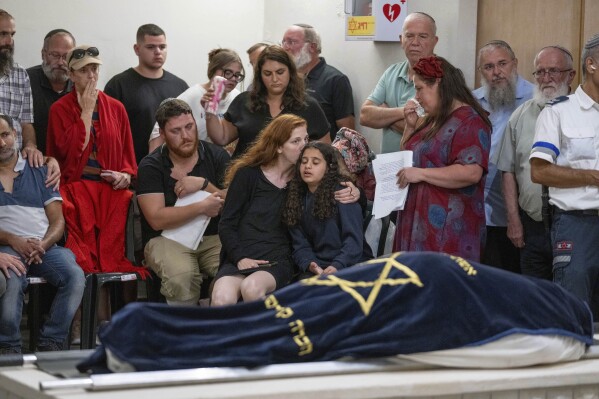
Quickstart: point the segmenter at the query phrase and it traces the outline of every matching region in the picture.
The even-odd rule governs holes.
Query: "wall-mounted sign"
[[[399,41],[399,37],[404,20],[408,13],[408,0],[346,0],[345,7],[346,15],[346,40]]]

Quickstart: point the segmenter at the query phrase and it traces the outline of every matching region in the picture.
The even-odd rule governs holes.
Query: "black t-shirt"
[[[266,259],[270,261],[277,260],[287,260],[291,253],[290,239],[287,226],[283,224],[281,215],[286,199],[288,189],[275,187],[264,175],[259,167],[239,169],[229,187],[222,214],[219,229],[219,234],[226,261],[235,265],[241,258]]]
[[[112,77],[105,87],[104,93],[115,98],[123,103],[127,112],[133,137],[134,149],[138,165],[142,158],[148,154],[148,140],[155,123],[155,113],[158,107],[163,100],[171,97],[176,98],[188,88],[187,82],[164,70],[163,77],[156,79],[146,78],[138,73],[132,67],[125,71]]]
[[[50,108],[53,103],[71,91],[72,87],[72,83],[70,80],[66,82],[64,91],[57,93],[52,87],[48,79],[44,74],[41,64],[27,69],[30,81],[33,101],[34,121],[33,125],[36,135],[36,144],[38,148],[42,153],[46,154],[46,144],[47,128]]]
[[[173,165],[169,157],[169,152],[166,145],[162,145],[141,160],[138,169],[138,176],[137,195],[141,196],[145,194],[164,193],[165,199],[165,206],[170,207],[175,205],[177,197],[173,189],[177,181],[171,177],[171,173]],[[198,148],[199,156],[198,161],[188,176],[203,177],[219,188],[223,188],[223,178],[230,158],[228,153],[221,147],[201,140]],[[141,211],[142,221],[142,238],[144,246],[150,239],[160,235],[161,231],[152,230]],[[213,235],[218,234],[219,217],[212,217],[204,235]]]
[[[307,92],[317,100],[324,112],[331,127],[331,135],[332,140],[339,129],[335,121],[344,118],[354,114],[354,105],[351,85],[347,76],[335,68],[327,64],[324,58],[320,57],[320,62],[307,74],[306,81]]]
[[[250,111],[250,92],[243,92],[234,99],[223,117],[238,129],[239,140],[232,158],[236,158],[243,154],[255,139],[261,130],[273,119],[269,110],[263,110],[256,112]],[[308,127],[308,132],[311,140],[317,140],[321,138],[330,131],[330,127],[325,115],[315,99],[306,94],[305,100],[307,104],[301,109],[283,109],[281,113],[295,114],[307,120]]]

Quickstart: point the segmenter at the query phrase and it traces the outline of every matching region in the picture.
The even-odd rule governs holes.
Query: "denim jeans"
[[[0,272],[0,297],[2,297],[2,296],[6,290],[6,278],[3,273]]]
[[[550,232],[546,230],[543,222],[537,222],[529,216],[523,210],[520,212],[524,233],[524,246],[520,251],[520,263],[522,274],[549,280],[553,280],[552,266],[553,258]]]
[[[28,267],[28,276],[44,277],[47,282],[57,288],[56,296],[51,306],[48,320],[43,324],[40,334],[38,345],[44,345],[52,342],[62,346],[66,341],[73,317],[81,301],[85,285],[85,279],[83,271],[76,262],[73,253],[68,249],[54,245],[48,249],[42,257],[42,264],[33,264]],[[0,299],[0,347],[7,348],[20,349],[21,345],[20,325],[24,295],[27,283],[24,275],[18,277],[11,270],[6,291]],[[9,246],[0,246],[0,252],[8,253],[16,256],[20,256]]]
[[[599,316],[599,216],[580,214],[575,212],[565,212],[556,209],[554,216],[551,234],[553,253],[553,268],[554,282],[558,284],[588,303],[596,321]]]

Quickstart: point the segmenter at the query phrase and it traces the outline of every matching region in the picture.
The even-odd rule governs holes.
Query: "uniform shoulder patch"
[[[559,103],[564,102],[569,100],[569,97],[567,96],[560,96],[546,102],[546,105],[551,106]]]

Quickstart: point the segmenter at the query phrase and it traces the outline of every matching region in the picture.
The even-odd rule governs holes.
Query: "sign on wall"
[[[346,40],[350,41],[361,40],[386,41],[399,41],[399,37],[404,20],[408,13],[408,0],[346,0]]]

